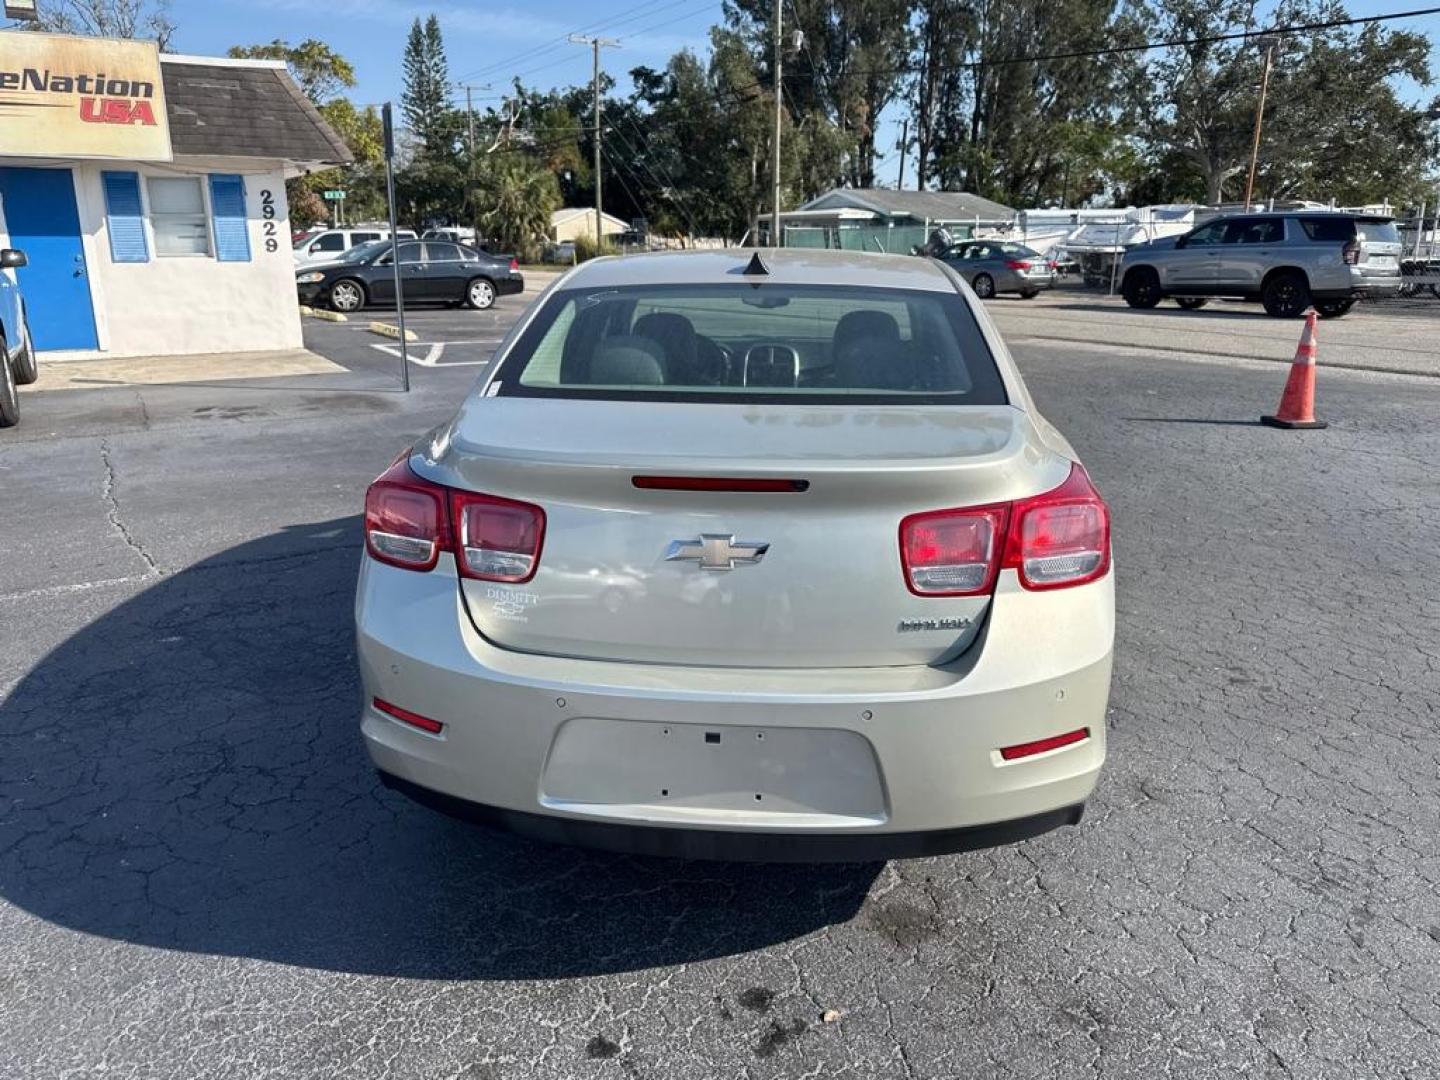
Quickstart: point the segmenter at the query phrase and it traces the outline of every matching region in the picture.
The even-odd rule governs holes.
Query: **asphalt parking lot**
[[[410,398],[393,393],[394,354],[356,324],[306,323],[307,340],[351,381],[27,395],[25,422],[0,447],[0,1078],[367,1077],[488,1080],[540,1077],[1359,1078],[1429,1080],[1440,1055],[1440,489],[1440,380],[1323,368],[1318,406],[1330,429],[1292,433],[1258,427],[1285,380],[1277,364],[1015,335],[1017,358],[1042,409],[1071,437],[1114,510],[1119,619],[1108,767],[1082,824],[1015,847],[930,860],[818,868],[682,864],[545,847],[444,820],[379,788],[359,746],[351,615],[363,487],[402,447],[453,408],[524,301],[511,297],[490,313],[431,311],[410,316],[424,354]]]

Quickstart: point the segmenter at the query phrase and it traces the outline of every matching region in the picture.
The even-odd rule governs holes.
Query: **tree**
[[[458,114],[450,105],[450,81],[441,32],[437,17],[431,14],[423,25],[418,18],[413,22],[403,55],[402,113],[421,153],[429,155],[453,153],[460,125]]]
[[[292,76],[309,99],[318,105],[330,101],[342,90],[352,88],[357,84],[353,65],[318,39],[307,39],[295,46],[279,38],[267,44],[231,47],[227,53],[231,58],[280,60],[285,62]]]
[[[1360,28],[1342,28],[1282,38],[1277,48],[1257,179],[1257,197],[1335,199],[1340,205],[1358,205],[1385,200],[1411,206],[1433,194],[1432,169],[1437,153],[1434,101],[1425,107],[1401,101],[1394,87],[1403,78],[1425,87],[1431,84],[1429,61],[1431,43],[1425,35],[1404,31],[1391,31],[1374,24]],[[1277,10],[1277,17],[1289,22],[1334,17],[1335,9],[1290,4]]]
[[[479,215],[480,224],[491,243],[492,249],[514,252],[529,261],[535,258],[548,233],[551,215],[560,205],[560,192],[554,176],[529,155],[522,152],[497,153],[488,156],[476,178],[477,204],[484,208]]]
[[[169,42],[175,31],[175,25],[170,17],[168,0],[43,0],[38,6],[38,20],[25,24],[26,29],[65,34],[134,39],[154,39],[162,51],[168,50]]]

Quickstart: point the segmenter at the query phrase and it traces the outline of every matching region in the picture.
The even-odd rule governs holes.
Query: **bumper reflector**
[[[1080,742],[1089,738],[1090,733],[1088,727],[1063,734],[1008,747],[1001,748],[1000,753],[1003,760],[1009,761],[1036,755]]]
[[[431,719],[394,705],[375,697],[372,701],[374,707],[379,711],[409,725],[429,733],[438,734],[443,730],[443,723]]]

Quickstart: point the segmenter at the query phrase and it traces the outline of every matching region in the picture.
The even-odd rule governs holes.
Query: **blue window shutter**
[[[143,263],[149,260],[138,174],[134,172],[104,171],[102,177],[106,204],[107,224],[112,260],[118,263]]]
[[[251,258],[246,219],[243,176],[234,174],[211,174],[209,178],[216,253],[216,260],[248,262]]]

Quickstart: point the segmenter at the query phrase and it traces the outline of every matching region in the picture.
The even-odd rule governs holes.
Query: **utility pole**
[[[897,190],[904,190],[904,182],[905,162],[908,143],[908,116],[902,120],[902,132],[899,145],[900,159],[897,183]]]
[[[600,58],[601,47],[620,47],[619,40],[592,36],[588,37],[577,34],[569,34],[568,39],[571,43],[591,45],[593,52],[594,136],[595,215],[595,234],[597,250],[603,245],[602,174]]]
[[[475,151],[475,130],[473,106],[471,92],[471,87],[467,84],[465,88],[466,92],[466,106],[468,125],[468,151],[473,163]]]
[[[1262,77],[1256,113],[1252,145],[1252,151],[1244,197],[1245,207],[1248,212],[1251,204],[1257,168],[1264,110],[1269,80],[1273,64],[1274,54],[1278,39],[1270,34],[1256,38],[1256,42],[1265,49]]]
[[[773,199],[770,244],[777,248],[781,246],[781,166],[782,104],[782,0],[774,0],[773,19],[774,51],[774,127],[772,172],[773,188]]]

